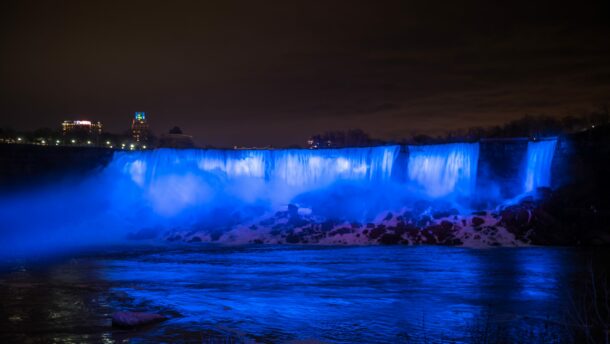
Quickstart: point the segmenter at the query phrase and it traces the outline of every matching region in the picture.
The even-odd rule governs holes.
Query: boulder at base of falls
[[[161,322],[167,320],[167,318],[159,314],[152,313],[138,312],[115,312],[112,317],[112,326],[122,328],[133,328],[156,323]]]
[[[480,226],[485,223],[485,221],[484,219],[480,217],[474,216],[471,220],[473,226],[477,227]]]

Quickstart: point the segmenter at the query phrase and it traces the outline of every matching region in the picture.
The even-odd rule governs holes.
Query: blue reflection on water
[[[440,247],[361,247],[341,248],[267,247],[246,247],[242,248],[192,248],[161,252],[126,258],[105,260],[100,271],[102,279],[111,281],[114,292],[123,292],[135,299],[135,309],[154,307],[178,312],[182,316],[162,325],[169,329],[173,326],[218,326],[261,337],[285,340],[313,338],[333,342],[374,342],[419,341],[425,338],[442,338],[459,342],[471,340],[471,329],[485,320],[510,327],[515,335],[557,317],[562,306],[558,284],[565,274],[561,262],[566,252],[554,249],[510,249],[476,250]]]

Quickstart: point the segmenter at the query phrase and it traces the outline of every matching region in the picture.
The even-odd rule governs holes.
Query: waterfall
[[[324,188],[339,182],[346,182],[363,187],[376,187],[390,180],[395,160],[400,149],[398,145],[377,147],[311,150],[294,149],[282,150],[184,150],[162,149],[144,152],[125,152],[117,153],[111,164],[106,170],[107,174],[128,176],[133,183],[141,188],[148,200],[163,210],[173,210],[209,201],[213,195],[217,195],[216,199],[226,196],[249,202],[263,199],[278,203],[287,203],[298,194]]]
[[[173,173],[188,172],[196,174],[207,173],[219,174],[228,179],[245,178],[254,178],[296,186],[314,187],[340,180],[345,180],[379,182],[390,179],[394,163],[400,146],[383,146],[379,147],[312,150],[291,149],[287,150],[184,150],[162,149],[150,152],[118,153],[113,162],[119,168],[131,174],[133,180],[142,185],[146,179],[154,178],[158,175]],[[153,169],[147,175],[148,167]]]
[[[454,144],[428,145],[426,146],[409,146],[408,172],[408,177],[410,181],[422,189],[426,195],[433,198],[445,196],[451,194],[455,194],[468,196],[473,192],[476,182],[477,168],[479,153],[479,143],[456,143]]]
[[[270,178],[278,180],[289,185],[301,186],[305,185],[314,186],[320,183],[326,183],[338,180],[368,181],[372,183],[376,182],[387,181],[391,176],[393,165],[399,150],[398,145],[388,147],[358,148],[323,150],[299,150],[271,151],[271,165]]]
[[[169,231],[222,231],[244,225],[254,236],[259,225],[267,229],[292,225],[299,222],[332,220],[368,223],[387,213],[398,214],[417,208],[420,200],[430,200],[428,210],[455,209],[470,212],[470,201],[481,195],[493,195],[493,183],[481,183],[494,174],[486,174],[486,164],[479,165],[479,143],[457,143],[409,147],[391,146],[311,150],[299,149],[285,149],[269,150],[159,149],[147,151],[116,151],[108,166],[82,177],[0,198],[0,214],[6,230],[0,232],[1,249],[38,251],[42,248],[51,250],[62,245],[78,247],[83,243],[111,242],[135,231],[162,233]],[[507,184],[517,192],[550,185],[552,160],[557,140],[529,142],[527,153],[512,157],[514,149],[502,149],[491,154],[483,150],[483,158],[508,163],[510,176],[487,181]],[[292,203],[305,218],[295,218]],[[476,195],[475,190],[478,169],[481,173]],[[259,222],[270,218],[275,219],[263,226]],[[523,165],[512,161],[522,159]]]
[[[534,142],[529,142],[528,145],[525,166],[524,183],[523,181],[524,192],[530,192],[539,187],[550,186],[551,184],[551,165],[557,141],[556,139],[547,140]]]

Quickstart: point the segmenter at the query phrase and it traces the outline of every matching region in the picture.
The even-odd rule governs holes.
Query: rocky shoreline
[[[424,201],[417,202],[414,206],[395,212],[385,212],[380,214],[372,221],[364,223],[322,218],[311,215],[311,211],[291,204],[284,209],[269,216],[222,230],[216,229],[174,230],[166,232],[163,236],[164,240],[172,242],[207,243],[216,243],[232,245],[255,244],[307,244],[330,245],[439,245],[475,247],[546,245],[593,245],[610,243],[610,237],[595,234],[595,229],[582,230],[577,226],[567,227],[559,215],[567,216],[560,201],[562,194],[544,188],[537,191],[535,195],[529,195],[512,204],[492,210],[482,210],[463,215],[453,208],[437,209],[433,203]]]

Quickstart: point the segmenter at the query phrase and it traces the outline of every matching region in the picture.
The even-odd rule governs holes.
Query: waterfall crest
[[[392,173],[393,165],[399,151],[400,146],[383,146],[379,147],[311,150],[292,149],[284,150],[184,150],[164,149],[148,152],[118,153],[110,169],[121,169],[129,173],[135,182],[142,184],[162,175],[174,173],[191,173],[195,174],[210,173],[218,175],[229,180],[241,178],[254,178],[266,181],[301,187],[313,187],[341,180],[380,182],[390,180]]]
[[[409,180],[424,190],[427,195],[435,198],[455,194],[467,196],[473,193],[476,182],[478,158],[479,158],[479,143],[455,143],[453,144],[430,145],[424,146],[409,146],[408,173]]]

